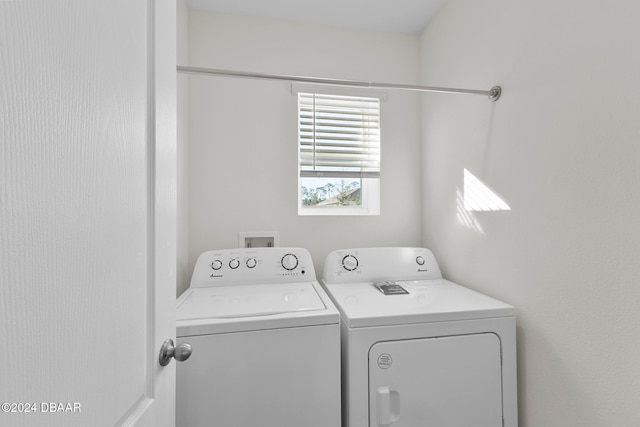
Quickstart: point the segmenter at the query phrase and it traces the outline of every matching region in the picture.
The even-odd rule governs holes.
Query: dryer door
[[[369,389],[370,427],[392,426],[399,427],[434,426],[443,427],[502,427],[501,345],[499,337],[492,333],[477,334],[384,342],[373,345],[369,353]]]

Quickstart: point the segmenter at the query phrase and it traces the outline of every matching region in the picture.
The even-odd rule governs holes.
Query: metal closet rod
[[[491,101],[496,101],[500,98],[502,91],[501,86],[494,86],[488,90],[461,89],[399,84],[367,82],[359,81],[335,79],[274,74],[270,74],[231,70],[203,68],[199,67],[183,66],[177,66],[177,71],[181,73],[218,76],[274,80],[338,86],[359,87],[378,89],[390,89],[427,92],[483,95],[487,96]]]

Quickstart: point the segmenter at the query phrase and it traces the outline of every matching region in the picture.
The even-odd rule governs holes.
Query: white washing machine
[[[303,248],[270,248],[239,249],[204,252],[197,260],[189,289],[177,299],[177,344],[188,343],[192,348],[192,355],[188,360],[177,365],[177,427],[340,427],[340,338],[339,313],[317,281],[310,253]]]
[[[342,318],[343,427],[374,427],[383,426],[406,427],[426,426],[449,427],[517,427],[516,337],[514,308],[506,304],[443,279],[433,254],[425,248],[364,248],[333,251],[325,260],[323,285],[338,308]]]

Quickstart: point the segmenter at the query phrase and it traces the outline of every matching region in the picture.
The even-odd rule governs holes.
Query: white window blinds
[[[373,98],[305,93],[298,93],[299,109],[299,168],[301,177],[375,178],[380,176],[380,99]]]

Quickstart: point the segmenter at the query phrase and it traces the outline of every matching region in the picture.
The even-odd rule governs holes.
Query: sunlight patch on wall
[[[475,217],[472,211],[466,209],[465,204],[464,197],[462,191],[458,188],[456,191],[456,208],[458,221],[464,226],[479,233],[484,234],[484,231],[479,223]]]
[[[499,196],[492,190],[465,168],[464,171],[464,189],[463,193],[464,209],[468,211],[500,211],[511,210],[510,206]]]

